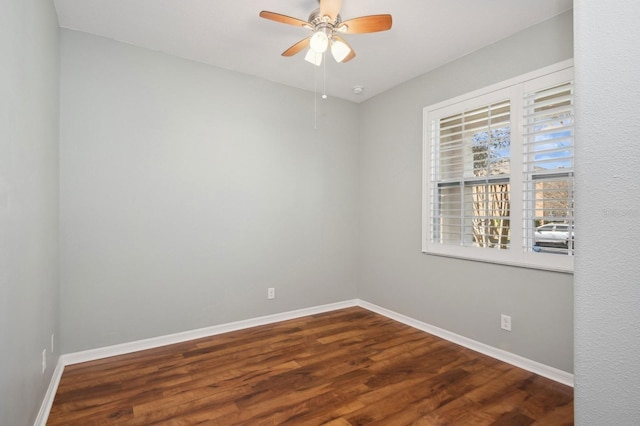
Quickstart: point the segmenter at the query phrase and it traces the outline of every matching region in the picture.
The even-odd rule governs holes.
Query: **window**
[[[427,253],[549,269],[571,271],[573,267],[574,244],[573,193],[573,69],[568,61],[477,92],[429,107],[424,110],[424,138],[423,251]]]

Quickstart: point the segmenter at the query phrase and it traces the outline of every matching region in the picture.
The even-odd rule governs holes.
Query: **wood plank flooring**
[[[47,425],[333,425],[573,425],[573,389],[454,344],[361,308],[355,307],[139,352],[65,367]]]

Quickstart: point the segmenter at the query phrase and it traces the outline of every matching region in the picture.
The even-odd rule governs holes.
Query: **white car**
[[[537,227],[534,236],[535,245],[542,247],[551,247],[568,248],[570,239],[573,247],[574,235],[574,226],[564,223],[549,223],[544,225]]]

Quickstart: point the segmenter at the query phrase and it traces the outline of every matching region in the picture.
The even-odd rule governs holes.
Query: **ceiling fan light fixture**
[[[305,56],[305,60],[317,66],[320,66],[324,55],[321,53],[314,51],[311,47],[307,52]]]
[[[348,56],[352,49],[345,43],[339,40],[334,39],[331,44],[331,52],[336,62],[340,63]]]
[[[311,36],[310,41],[310,47],[314,52],[319,53],[323,53],[327,50],[329,43],[329,38],[326,31],[326,28],[320,28]]]
[[[281,23],[311,30],[311,35],[293,45],[283,52],[282,56],[290,57],[309,47],[304,59],[318,66],[322,63],[324,54],[330,47],[332,55],[338,63],[345,63],[351,61],[356,55],[355,50],[339,34],[361,34],[372,33],[389,30],[392,25],[392,15],[385,14],[361,16],[343,21],[340,12],[343,0],[318,0],[320,7],[312,11],[306,21],[281,14],[267,11],[260,11],[259,17]]]

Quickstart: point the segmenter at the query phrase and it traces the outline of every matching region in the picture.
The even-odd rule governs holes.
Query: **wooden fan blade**
[[[342,0],[320,0],[320,16],[329,16],[331,23],[335,21],[340,11],[342,3]]]
[[[355,58],[356,55],[355,50],[351,49],[351,51],[348,56],[344,58],[346,59],[343,59],[342,63],[346,63],[347,62],[354,58]]]
[[[305,21],[285,15],[267,11],[261,11],[259,15],[260,17],[271,20],[277,22],[291,25],[301,27],[310,27],[310,24],[306,21]]]
[[[384,14],[380,15],[374,15],[359,17],[342,22],[338,27],[338,31],[344,32],[350,34],[356,34],[369,33],[389,30],[392,25],[392,17],[388,14]]]
[[[310,40],[311,37],[304,38],[306,39],[301,40],[290,47],[282,53],[282,56],[292,56],[298,53],[303,50],[309,46]]]
[[[345,63],[351,60],[356,56],[355,51],[343,38],[335,34],[332,37],[335,42],[339,42],[342,43],[347,46],[350,50],[348,54],[342,59],[341,63]],[[335,54],[334,57],[335,59]]]

